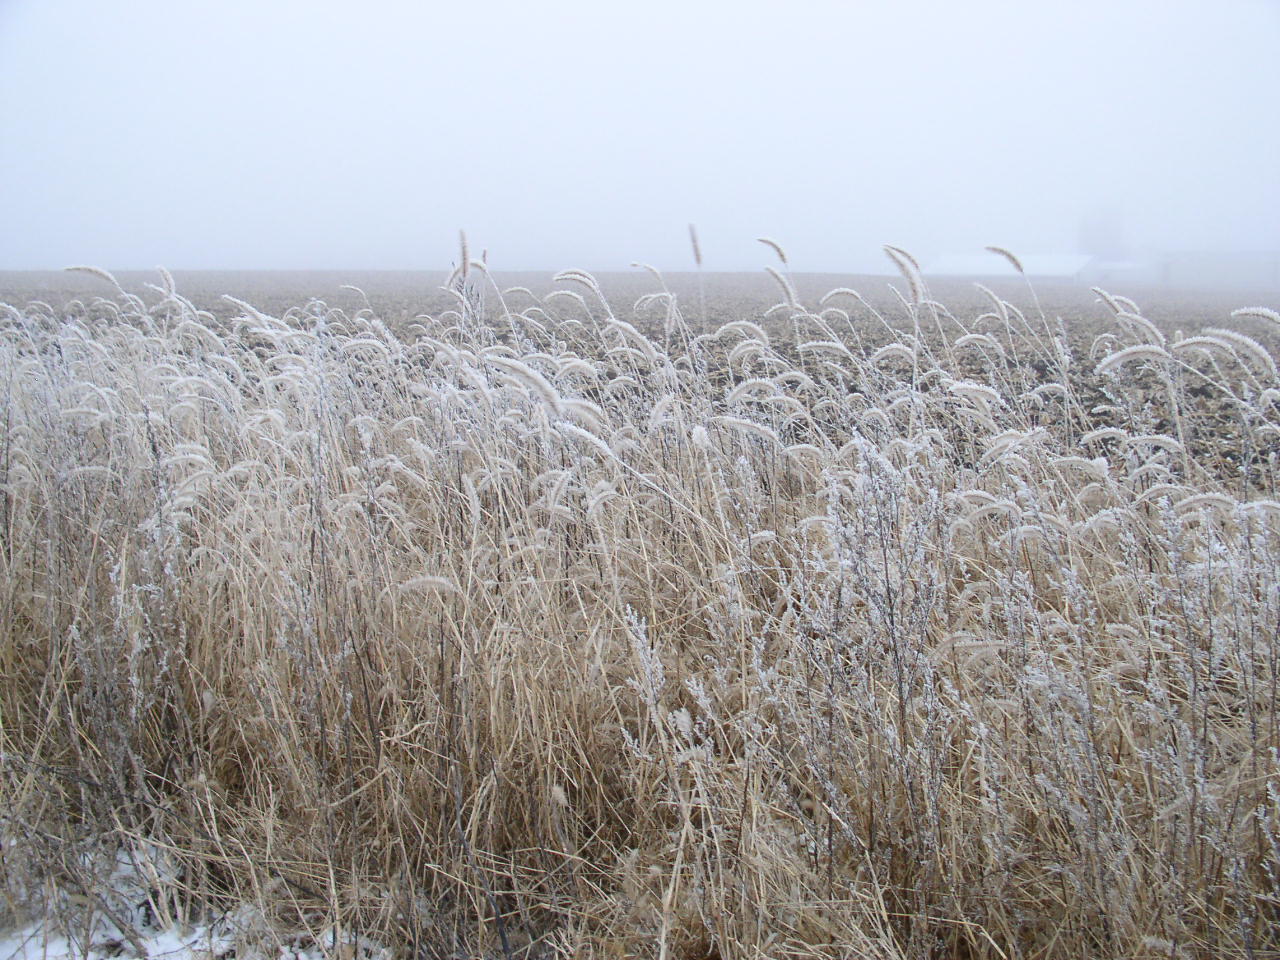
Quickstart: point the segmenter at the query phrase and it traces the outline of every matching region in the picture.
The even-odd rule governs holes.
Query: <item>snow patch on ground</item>
[[[247,903],[208,922],[184,922],[174,897],[162,891],[173,890],[172,861],[156,848],[115,853],[115,866],[101,890],[85,891],[58,890],[44,900],[43,917],[0,931],[0,960],[277,960],[386,960],[391,952],[374,941],[329,929],[283,934],[275,930],[259,909]]]
[[[42,920],[0,935],[0,960],[330,960],[385,960],[391,952],[363,938],[335,935],[331,928],[315,934],[298,934],[282,937],[268,933],[257,910],[247,906],[210,924],[163,928],[151,926],[133,928],[127,934],[98,913],[88,921],[89,928],[74,932]]]
[[[43,921],[38,922],[0,937],[0,960],[108,960],[125,957],[142,959],[136,947],[110,921],[95,923],[90,930],[75,934],[52,932]],[[234,948],[234,938],[207,926],[193,928],[185,932],[176,929],[139,931],[135,937],[143,948],[147,959],[169,957],[178,960],[210,960],[229,955]]]

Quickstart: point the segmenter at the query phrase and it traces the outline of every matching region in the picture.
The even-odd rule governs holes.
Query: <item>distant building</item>
[[[1158,285],[1162,283],[1160,273],[1160,264],[1155,261],[1130,259],[1108,259],[1096,258],[1090,265],[1086,272],[1085,279],[1090,285],[1097,285],[1123,293],[1123,286],[1132,285]]]
[[[984,278],[1017,277],[1017,272],[1005,258],[996,253],[943,255],[924,265],[922,272],[926,277],[961,277]],[[1043,254],[1018,256],[1026,275],[1033,278],[1058,279],[1091,283],[1089,273],[1098,258],[1084,254]]]
[[[1099,286],[1119,292],[1133,286],[1155,286],[1193,290],[1215,288],[1280,292],[1280,252],[1225,253],[1183,252],[1138,258],[1118,257],[1114,258],[1085,254],[1037,254],[1018,255],[1026,276],[1032,279],[1057,280],[1089,286]],[[1018,273],[1004,257],[991,253],[943,255],[925,263],[921,271],[925,278],[968,278],[977,280],[1016,278]]]
[[[1215,253],[1201,252],[1184,252],[1168,254],[1161,258],[1156,282],[1166,285],[1184,287],[1224,287],[1280,291],[1280,252],[1266,252]]]
[[[1103,202],[1082,217],[1079,224],[1077,250],[1083,254],[1090,254],[1103,261],[1116,263],[1130,261],[1132,257],[1132,251],[1126,239],[1123,214],[1117,205]]]

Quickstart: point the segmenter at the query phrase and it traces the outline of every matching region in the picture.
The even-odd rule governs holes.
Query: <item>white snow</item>
[[[89,896],[66,890],[55,891],[44,899],[43,916],[7,930],[0,929],[0,960],[219,960],[321,960],[338,955],[347,960],[385,960],[391,952],[373,941],[329,928],[313,931],[280,931],[274,928],[257,908],[247,903],[208,922],[181,922],[172,897],[156,895],[173,879],[171,861],[156,847],[116,852],[115,865],[102,889]]]
[[[0,936],[0,960],[108,960],[121,957],[142,959],[137,950],[112,923],[97,913],[90,921],[90,929],[79,933],[57,932],[48,928],[44,920],[37,921],[23,928]],[[176,960],[210,960],[226,953],[235,946],[235,937],[228,932],[219,932],[215,926],[195,926],[185,931],[174,928],[138,930],[135,938],[146,951],[145,956],[149,960],[166,957]]]
[[[184,928],[134,927],[132,941],[100,913],[93,913],[90,930],[73,933],[51,927],[42,920],[0,935],[0,960],[180,960],[217,960],[221,957],[233,957],[237,960],[326,960],[334,955],[355,960],[385,960],[391,952],[369,940],[348,935],[334,937],[331,927],[314,935],[303,933],[282,936],[268,932],[257,911],[247,907],[231,913],[208,925],[194,925]],[[146,951],[140,954],[133,941]]]

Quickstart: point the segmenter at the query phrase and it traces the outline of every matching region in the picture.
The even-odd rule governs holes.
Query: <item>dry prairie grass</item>
[[[236,301],[223,321],[185,301],[168,278],[144,300],[121,289],[95,303],[5,308],[0,334],[4,434],[0,440],[0,735],[6,896],[15,915],[51,889],[96,890],[94,851],[135,850],[156,873],[151,909],[178,919],[246,900],[282,924],[358,930],[415,956],[904,957],[1274,957],[1280,904],[1278,404],[1274,314],[1242,314],[1228,331],[1174,341],[1116,297],[1111,327],[1081,345],[1054,319],[993,296],[977,315],[948,313],[913,275],[892,312],[838,292],[815,304],[803,287],[760,323],[689,317],[660,280],[624,320],[586,273],[566,272],[559,296],[496,290],[481,263],[450,283],[452,308],[390,328],[368,309],[347,312],[316,302],[272,316]]]

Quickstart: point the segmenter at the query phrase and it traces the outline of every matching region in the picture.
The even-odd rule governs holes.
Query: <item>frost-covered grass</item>
[[[406,955],[746,957],[1212,957],[1275,955],[1280,917],[1280,668],[1280,443],[1279,316],[1259,307],[1189,338],[1170,336],[1126,299],[1099,293],[1111,328],[1079,346],[1055,317],[993,295],[981,316],[955,316],[931,299],[909,253],[891,251],[907,282],[894,312],[871,311],[852,290],[803,303],[785,269],[774,273],[781,300],[763,324],[744,318],[713,329],[662,286],[624,312],[577,270],[551,298],[496,287],[478,263],[450,278],[457,309],[399,327],[313,302],[272,318],[241,302],[229,324],[193,308],[170,284],[67,308],[5,307],[0,325],[0,790],[8,921],[19,928],[63,901],[116,926],[127,952],[152,951],[123,930],[205,930],[230,911],[252,910],[262,930],[341,931]],[[162,850],[165,870],[146,878],[146,917],[107,916],[115,859],[97,851]]]

